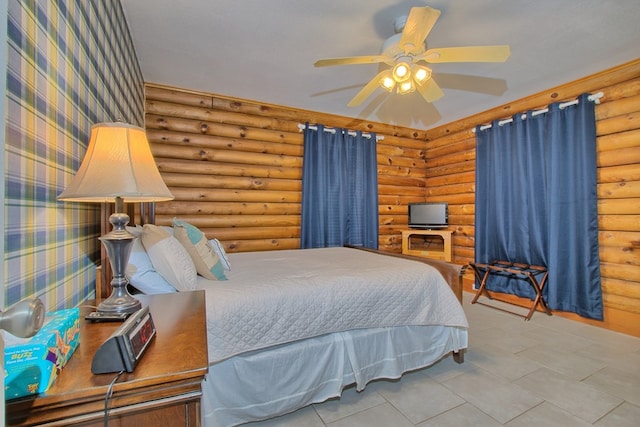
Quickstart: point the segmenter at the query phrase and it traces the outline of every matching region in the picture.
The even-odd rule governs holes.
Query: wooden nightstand
[[[200,426],[200,403],[202,392],[202,382],[208,370],[205,300],[204,290],[149,296],[138,296],[144,305],[149,306],[156,328],[156,335],[133,373],[123,373],[114,386],[110,403],[109,426]],[[44,394],[11,400],[6,403],[6,426],[43,424],[52,425],[63,425],[104,426],[105,397],[109,384],[117,374],[92,375],[91,364],[96,350],[122,323],[89,323],[84,320],[84,315],[93,310],[86,308],[81,308],[80,344],[50,389]]]

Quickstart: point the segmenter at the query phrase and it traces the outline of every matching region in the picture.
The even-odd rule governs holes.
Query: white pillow
[[[126,226],[126,230],[136,237],[139,238],[141,237],[143,229],[142,226],[138,225],[134,226]]]
[[[160,227],[146,223],[143,227],[142,239],[142,243],[156,271],[162,275],[177,291],[186,291],[195,290],[197,278],[197,274],[195,266],[190,256],[180,242],[166,230]]]
[[[130,284],[142,293],[152,295],[150,294],[172,293],[177,290],[167,282],[164,277],[155,270],[150,259],[143,246],[140,238],[136,238],[134,241],[128,263],[126,274]]]
[[[215,251],[219,258],[225,270],[230,271],[231,269],[230,262],[222,244],[217,239],[213,238],[208,241],[209,246]]]

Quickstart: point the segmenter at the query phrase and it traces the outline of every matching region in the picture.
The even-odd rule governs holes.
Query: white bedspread
[[[209,362],[215,363],[241,353],[329,333],[353,329],[413,325],[441,325],[467,327],[467,321],[461,306],[442,276],[432,267],[424,263],[347,248],[314,249],[240,253],[229,254],[232,271],[228,272],[229,281],[212,281],[199,277],[198,288],[206,290]]]

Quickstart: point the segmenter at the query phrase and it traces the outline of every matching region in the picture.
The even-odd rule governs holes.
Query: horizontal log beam
[[[189,202],[199,201],[218,202],[244,202],[265,203],[269,202],[274,203],[301,203],[301,193],[297,191],[285,192],[287,191],[271,191],[267,190],[257,191],[241,191],[229,189],[188,188],[171,188],[170,190],[174,196],[176,201]],[[158,212],[162,212],[162,202],[156,208]]]
[[[597,149],[599,153],[610,150],[616,150],[624,148],[636,147],[640,147],[640,129],[634,129],[628,131],[597,137]]]
[[[614,166],[598,168],[597,173],[597,179],[598,183],[615,182],[619,182],[640,181],[640,164],[633,164],[629,165]]]
[[[148,139],[152,146],[157,146],[161,144],[185,147],[195,147],[209,149],[228,150],[300,157],[303,157],[303,144],[282,144],[275,142],[246,140],[246,139],[226,137],[214,135],[209,135],[175,132],[163,129],[147,129],[146,132]]]
[[[627,147],[618,149],[599,152],[597,155],[597,166],[602,167],[624,165],[640,163],[640,146],[635,147]]]
[[[171,173],[163,173],[162,176],[167,186],[171,189],[176,187],[191,188],[195,187],[240,190],[263,190],[276,191],[280,190],[288,192],[299,192],[302,188],[302,184],[300,180],[270,178],[252,177],[232,177],[205,175]]]
[[[289,215],[217,215],[213,216],[191,215],[180,215],[180,219],[188,222],[199,228],[252,227],[277,227],[300,226],[300,220],[299,216]],[[158,213],[155,218],[164,223],[171,223],[174,216],[168,216]]]
[[[300,238],[300,226],[291,226],[285,227],[281,226],[273,227],[259,227],[216,227],[210,228],[204,227],[200,229],[206,235],[208,239],[215,238],[221,241],[246,240],[286,239],[295,238]]]
[[[608,246],[600,245],[599,252],[600,261],[612,264],[633,265],[640,266],[640,249],[635,251],[623,246]]]
[[[300,215],[301,211],[301,203],[275,203],[265,202],[261,203],[241,202],[197,202],[185,203],[181,201],[162,202],[161,211],[163,215],[172,215],[176,216],[183,215],[239,215],[243,214],[256,215]]]
[[[640,215],[640,198],[625,198],[623,199],[600,199],[597,204],[598,213],[601,215]]]
[[[627,231],[629,232],[640,231],[640,215],[598,215],[598,225],[600,230],[605,231]]]
[[[262,165],[276,167],[283,167],[302,168],[302,157],[289,156],[259,153],[237,152],[235,151],[211,149],[196,147],[181,147],[151,143],[151,147],[154,157],[161,159],[165,158],[169,159],[207,161],[226,163],[230,163]]]
[[[300,249],[300,239],[293,238],[289,239],[273,239],[251,240],[236,240],[226,241],[224,244],[226,250],[230,252],[244,252],[267,251],[275,250],[296,249]]]
[[[598,198],[602,199],[617,198],[615,199],[632,198],[640,198],[640,181],[632,181],[628,182],[620,182],[602,183],[597,185],[597,194]]]
[[[640,250],[640,232],[612,231],[599,231],[598,236],[598,241],[601,246],[610,246],[623,247],[630,251],[636,251]]]
[[[233,164],[208,161],[178,160],[170,160],[163,158],[157,158],[156,163],[161,173],[170,173],[192,175],[212,175],[263,178],[289,179],[300,181],[302,174],[301,168],[276,167],[267,167],[263,165],[241,164]]]

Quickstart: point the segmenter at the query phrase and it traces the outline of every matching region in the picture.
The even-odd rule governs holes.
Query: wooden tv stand
[[[404,254],[452,262],[452,236],[453,230],[443,229],[432,230],[426,229],[410,229],[402,231],[402,253]],[[437,242],[439,246],[437,250],[433,250],[426,248],[418,248],[412,245],[412,238],[416,236],[420,236],[435,237],[442,240]]]

